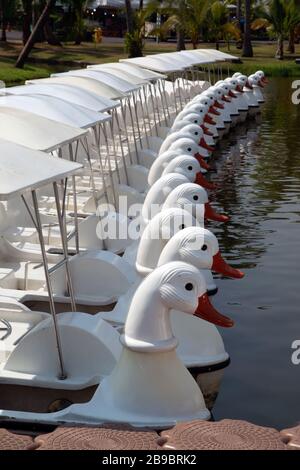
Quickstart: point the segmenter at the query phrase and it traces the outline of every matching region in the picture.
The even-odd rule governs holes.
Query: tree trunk
[[[251,0],[245,0],[245,15],[244,34],[243,47],[242,56],[245,57],[253,57],[253,52],[251,40],[251,31],[250,27],[251,17]]]
[[[126,20],[127,28],[127,32],[131,34],[134,32],[134,23],[133,12],[130,0],[125,0],[126,14]]]
[[[49,21],[47,21],[44,27],[44,33],[45,39],[49,45],[58,46],[62,46],[62,45],[53,32]]]
[[[294,54],[295,52],[295,29],[296,28],[292,27],[289,32],[289,41],[287,51],[290,53]]]
[[[16,67],[23,68],[24,64],[32,49],[36,39],[46,23],[50,13],[51,9],[55,6],[56,0],[47,0],[46,5],[41,15],[37,21],[33,30],[25,45],[18,58],[16,63]]]
[[[0,41],[2,42],[6,42],[7,39],[6,34],[7,24],[8,22],[6,17],[5,8],[5,0],[1,0],[0,4],[1,6],[2,16],[1,20],[2,26],[1,37]]]
[[[219,40],[216,40],[216,45],[215,43],[216,49],[217,50],[219,50]]]
[[[185,50],[185,33],[183,29],[179,27],[177,30],[177,43],[176,50],[178,51]]]
[[[23,33],[23,44],[25,45],[30,36],[31,32],[32,16],[33,11],[32,6],[32,0],[22,0],[23,8],[24,12],[22,29]]]
[[[241,0],[237,0],[237,18],[238,26],[241,30],[241,21],[242,11],[241,11],[242,9]]]
[[[281,34],[278,35],[277,44],[277,48],[275,56],[278,60],[283,60],[284,56],[283,43],[283,35]]]

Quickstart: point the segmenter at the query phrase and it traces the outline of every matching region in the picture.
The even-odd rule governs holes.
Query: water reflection
[[[224,141],[215,158],[217,173],[212,178],[220,183],[220,188],[214,196],[216,206],[231,215],[231,222],[223,225],[211,225],[218,238],[222,252],[232,264],[246,271],[246,277],[240,281],[218,279],[219,293],[214,299],[215,305],[235,319],[236,325],[233,329],[221,332],[232,361],[227,371],[214,412],[215,418],[228,417],[246,419],[261,424],[274,426],[279,428],[300,422],[300,366],[295,366],[290,362],[292,340],[300,339],[299,307],[300,303],[299,275],[300,257],[300,238],[298,230],[300,218],[300,160],[299,107],[291,103],[291,79],[278,78],[271,81],[267,91],[267,101],[260,121],[250,121],[241,126]]]

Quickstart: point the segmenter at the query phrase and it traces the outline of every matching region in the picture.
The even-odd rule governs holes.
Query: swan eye
[[[197,120],[194,120],[194,123],[197,124]]]
[[[192,166],[188,166],[188,170],[191,171],[193,170],[193,167]]]
[[[192,283],[188,283],[185,285],[185,289],[188,291],[192,291],[194,287]]]
[[[185,227],[184,223],[183,225],[182,223],[179,227],[180,230],[184,229]]]
[[[195,132],[196,137],[198,134],[198,132]]]
[[[206,246],[208,245],[204,244],[201,249],[202,251],[206,251],[208,247]]]
[[[194,201],[197,201],[199,199],[197,195],[194,195],[193,198]]]
[[[190,153],[192,149],[190,147],[187,149]]]

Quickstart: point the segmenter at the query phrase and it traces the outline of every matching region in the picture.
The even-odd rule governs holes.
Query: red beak
[[[229,265],[226,262],[223,258],[220,252],[218,252],[213,258],[212,270],[221,274],[227,277],[235,278],[236,279],[240,279],[244,277],[244,273],[237,269],[233,268]]]
[[[210,113],[214,115],[219,116],[220,114],[220,112],[219,112],[212,106],[211,105],[208,111]]]
[[[215,184],[210,182],[205,179],[201,172],[198,172],[196,178],[195,183],[200,185],[201,186],[206,189],[216,189],[217,187]]]
[[[258,85],[262,88],[264,88],[264,85],[262,81],[260,80],[259,79]]]
[[[263,76],[262,81],[264,84],[268,84],[269,82],[269,81],[265,76],[264,78]]]
[[[207,127],[206,128],[203,124],[199,127],[201,127],[205,135],[212,136],[213,136],[213,133],[209,131]]]
[[[252,89],[253,89],[253,86],[248,82],[250,81],[247,81],[246,86],[247,88]]]
[[[208,201],[206,204],[205,202],[205,208],[204,217],[207,219],[215,221],[223,222],[227,222],[229,221],[229,217],[228,216],[216,213]]]
[[[215,150],[207,144],[204,138],[205,137],[202,137],[199,142],[199,145],[205,149],[211,152],[212,152]]]
[[[239,85],[237,85],[236,90],[240,92],[243,92],[243,88]]]
[[[228,97],[227,97],[224,95],[223,94],[222,100],[225,102],[230,103],[232,100]]]
[[[205,170],[210,170],[211,168],[206,162],[202,156],[198,153],[197,153],[194,155],[197,160],[202,168],[207,169]]]
[[[212,125],[216,125],[216,123],[210,116],[206,114],[204,118],[204,122]]]
[[[224,327],[232,327],[234,324],[233,320],[221,314],[215,309],[211,303],[207,294],[206,293],[200,297],[199,297],[198,301],[198,305],[194,315],[216,325]]]
[[[229,90],[228,95],[229,96],[233,98],[237,98],[237,94],[236,96],[232,91],[233,90]]]
[[[214,102],[214,106],[219,109],[224,109],[224,105],[219,103],[217,100]]]

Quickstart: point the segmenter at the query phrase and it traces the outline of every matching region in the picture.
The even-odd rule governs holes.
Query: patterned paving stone
[[[180,423],[172,429],[161,433],[161,438],[166,441],[163,445],[163,449],[194,450],[255,450],[288,449],[284,443],[279,432],[274,429],[258,426],[245,421],[224,419],[218,422],[214,422],[194,421],[186,423]]]
[[[111,424],[99,428],[77,427],[58,427],[54,432],[36,437],[35,443],[39,446],[37,450],[139,450],[157,450],[160,448],[157,443],[158,435],[156,432],[147,430],[138,430],[128,427],[115,425]]]
[[[34,447],[32,438],[28,436],[13,433],[5,429],[1,428],[0,431],[0,449],[1,451],[8,450],[27,450],[33,447]]]

